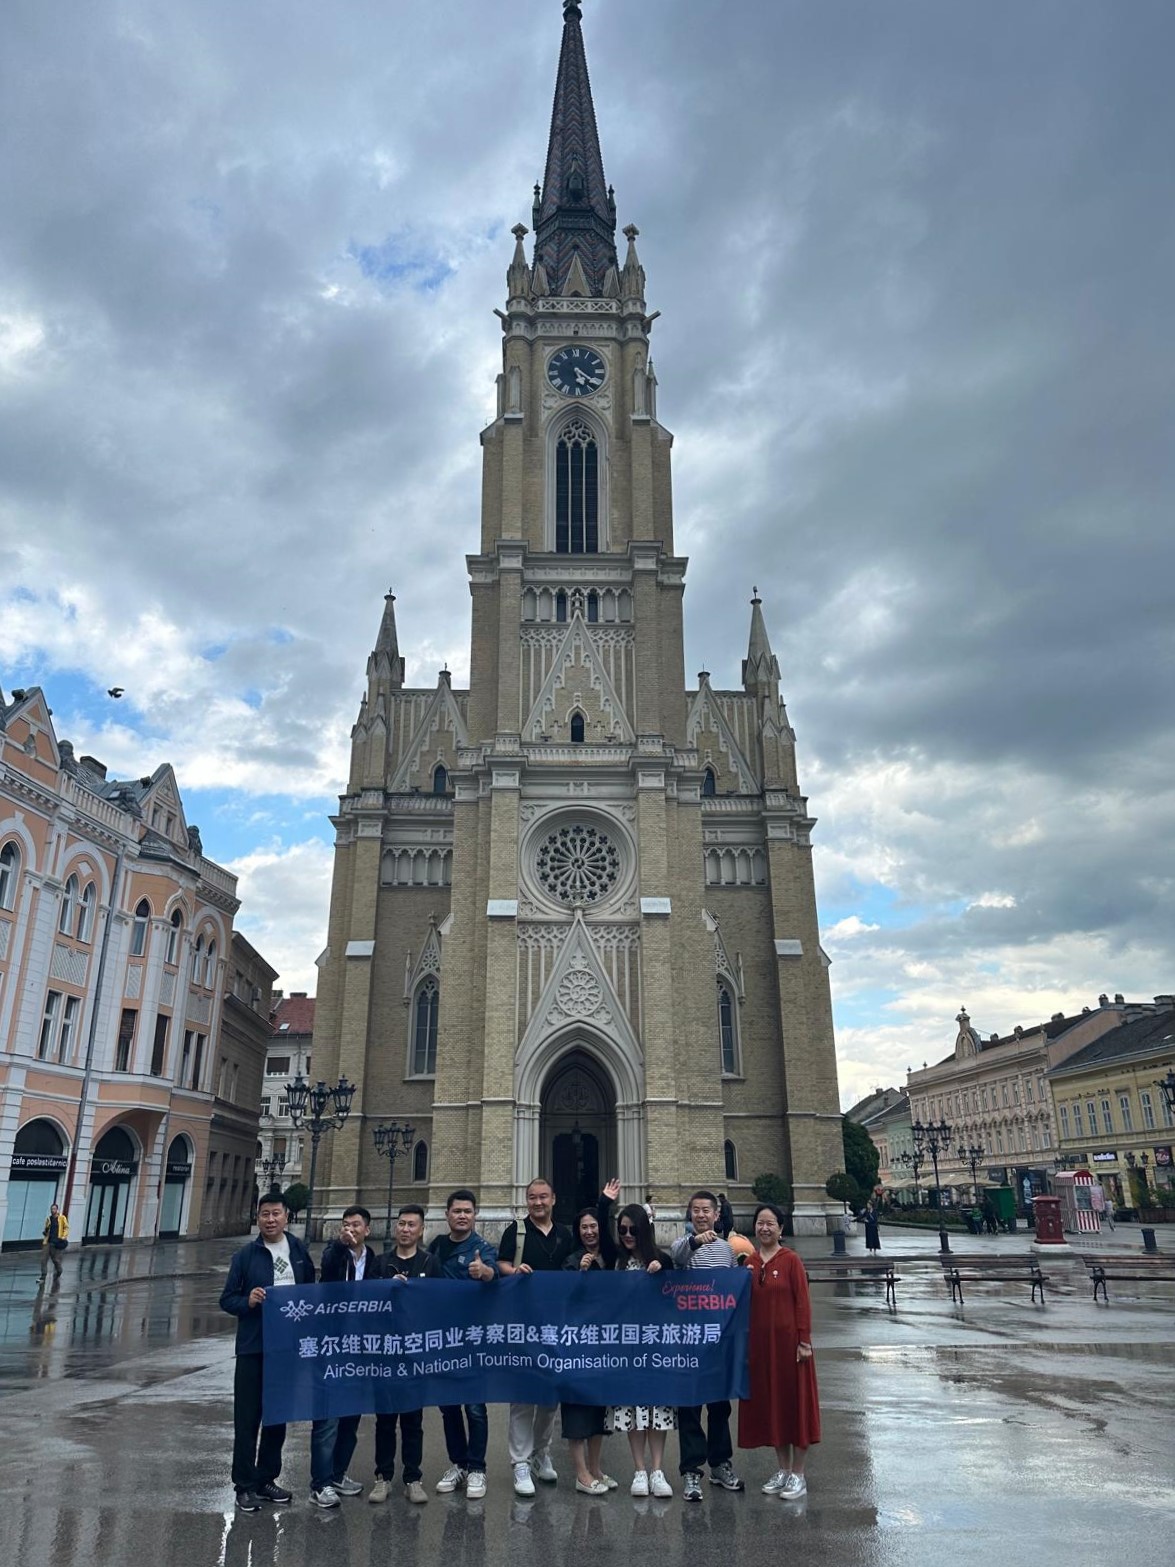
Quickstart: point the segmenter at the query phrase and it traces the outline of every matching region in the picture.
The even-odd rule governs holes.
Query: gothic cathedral
[[[373,1148],[372,1129],[388,1116],[413,1124],[412,1145],[395,1170],[397,1200],[419,1200],[438,1216],[452,1187],[476,1187],[487,1231],[521,1208],[526,1182],[539,1173],[554,1181],[560,1218],[574,1214],[615,1173],[629,1202],[652,1193],[659,1214],[670,1220],[698,1184],[727,1191],[737,1208],[749,1206],[754,1177],[772,1171],[794,1182],[796,1232],[823,1231],[832,1208],[823,1184],[843,1163],[828,970],[819,942],[808,806],[798,787],[794,745],[758,595],[753,598],[741,691],[714,690],[706,671],[686,690],[682,623],[686,560],[674,553],[669,431],[659,422],[643,271],[630,225],[623,262],[616,251],[616,203],[603,171],[577,0],[567,0],[544,183],[534,189],[532,262],[521,223],[508,271],[497,416],[484,432],[480,550],[467,558],[472,610],[471,688],[407,689],[389,593],[354,731],[349,789],[340,802],[327,950],[321,959],[313,1075],[359,1084],[349,1123],[322,1143],[317,1212],[336,1212],[356,1196],[382,1214],[389,1167]]]

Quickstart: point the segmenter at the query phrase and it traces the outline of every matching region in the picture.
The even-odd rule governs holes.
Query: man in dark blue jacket
[[[235,1253],[220,1301],[221,1309],[237,1318],[232,1477],[239,1511],[258,1512],[263,1501],[288,1505],[293,1494],[278,1484],[286,1426],[262,1426],[263,1344],[262,1304],[269,1289],[315,1283],[315,1269],[309,1252],[298,1238],[287,1234],[289,1212],[282,1194],[274,1189],[260,1198],[257,1213],[259,1235]]]

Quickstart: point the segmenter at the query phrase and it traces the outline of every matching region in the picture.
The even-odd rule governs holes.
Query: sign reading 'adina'
[[[444,1280],[378,1281],[269,1290],[263,1307],[265,1424],[445,1405],[496,1402],[690,1406],[745,1396],[750,1278],[742,1268],[681,1272],[557,1273],[514,1276],[487,1284]]]

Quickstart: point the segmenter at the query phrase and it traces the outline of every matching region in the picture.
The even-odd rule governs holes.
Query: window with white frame
[[[1119,1107],[1124,1132],[1133,1132],[1133,1115],[1129,1093],[1120,1093],[1119,1098]]]
[[[81,896],[77,924],[77,939],[85,944],[92,940],[97,893],[96,883],[91,881],[86,884]]]
[[[65,884],[59,910],[58,929],[62,935],[73,936],[77,917],[79,898],[79,883],[76,876],[71,875]]]
[[[69,1061],[75,1046],[78,1021],[81,1008],[81,999],[75,995],[67,995],[64,1000],[64,1004],[57,1045],[57,1059],[60,1064]]]
[[[14,842],[8,841],[0,849],[0,910],[10,911],[15,907],[15,903],[21,863],[19,849]]]
[[[47,1060],[57,1028],[62,1006],[63,996],[60,991],[48,990],[38,1043],[37,1055],[40,1060]]]
[[[170,966],[174,966],[178,964],[182,932],[183,919],[182,912],[177,909],[172,914],[168,931],[165,958],[165,963]]]
[[[1156,1125],[1153,1106],[1152,1097],[1149,1091],[1140,1091],[1140,1099],[1143,1123],[1144,1129],[1153,1130]]]
[[[1059,1112],[1060,1128],[1062,1139],[1067,1140],[1070,1138],[1070,1119],[1068,1107],[1064,1105],[1060,1105]]]
[[[142,898],[136,907],[132,927],[130,955],[134,957],[141,957],[145,955],[147,948],[149,924],[151,913],[150,903]]]
[[[210,989],[214,987],[216,976],[216,944],[214,940],[210,940],[208,944],[205,958],[203,983],[205,988]]]
[[[1108,1098],[1102,1098],[1100,1102],[1101,1118],[1103,1130],[1106,1134],[1113,1135],[1114,1128],[1111,1103]]]

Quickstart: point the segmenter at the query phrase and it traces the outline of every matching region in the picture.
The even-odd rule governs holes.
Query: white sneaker
[[[805,1477],[796,1473],[789,1473],[778,1493],[781,1500],[797,1500],[807,1495],[807,1489]]]
[[[482,1471],[470,1470],[466,1480],[466,1494],[469,1499],[475,1500],[484,1498],[486,1494],[486,1474]]]
[[[530,1465],[527,1461],[513,1464],[513,1484],[516,1495],[524,1497],[530,1497],[535,1495],[535,1488]]]
[[[332,1482],[332,1489],[341,1496],[351,1497],[361,1495],[364,1487],[346,1474],[340,1480]]]
[[[444,1494],[454,1492],[466,1482],[468,1472],[456,1465],[452,1465],[445,1472],[435,1486],[436,1493]]]
[[[645,1498],[649,1496],[649,1477],[647,1471],[641,1470],[634,1474],[630,1489],[630,1496]]]
[[[656,1498],[668,1498],[673,1496],[673,1490],[662,1470],[654,1470],[649,1477],[649,1486],[652,1496]]]
[[[320,1490],[311,1490],[309,1494],[309,1500],[315,1506],[322,1509],[330,1509],[340,1506],[341,1502],[338,1492],[330,1485],[326,1485]]]
[[[558,1479],[558,1475],[548,1452],[533,1455],[530,1464],[531,1472],[535,1478],[546,1483],[555,1483]]]
[[[783,1489],[788,1478],[789,1472],[785,1470],[780,1470],[775,1472],[767,1482],[762,1485],[761,1490],[763,1494],[772,1495],[779,1494]]]

